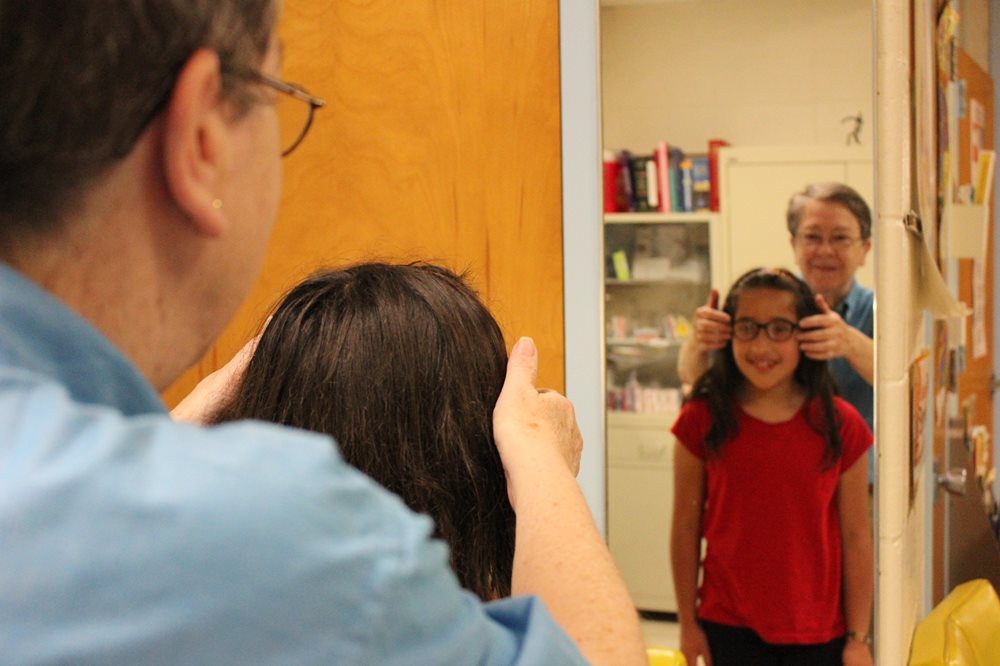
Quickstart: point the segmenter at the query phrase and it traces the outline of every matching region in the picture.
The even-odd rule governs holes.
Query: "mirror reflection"
[[[690,591],[675,587],[670,554],[671,517],[674,513],[676,439],[664,436],[680,415],[682,395],[707,368],[711,344],[698,338],[699,325],[711,327],[713,310],[725,345],[730,328],[721,309],[733,280],[758,266],[788,268],[822,296],[801,344],[803,358],[836,359],[859,381],[861,419],[871,425],[872,293],[871,216],[857,208],[873,202],[872,120],[873,89],[872,6],[869,1],[821,2],[710,0],[650,3],[603,1],[601,13],[601,77],[605,188],[605,317],[606,335],[608,539],[638,608],[672,620],[694,606]],[[854,611],[830,620],[822,631],[789,642],[823,643],[850,630],[860,648],[866,648],[871,614],[871,566],[838,561],[832,564],[865,571]],[[866,531],[869,472],[866,456],[851,478]],[[805,190],[814,183],[843,183],[844,190]],[[789,224],[789,199],[798,192],[801,200]],[[868,444],[852,440],[853,457]]]

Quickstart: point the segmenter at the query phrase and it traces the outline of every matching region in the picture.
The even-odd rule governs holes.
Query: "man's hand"
[[[829,306],[822,295],[818,294],[814,298],[818,307],[822,310],[822,314],[806,317],[799,321],[800,332],[797,337],[801,352],[811,359],[824,361],[849,355],[851,349],[853,329]]]
[[[174,420],[200,424],[205,424],[224,406],[231,400],[241,382],[262,333],[260,333],[245,344],[226,365],[205,377],[196,386],[170,413]]]
[[[537,349],[531,338],[523,337],[515,345],[510,354],[505,382],[493,414],[494,436],[507,477],[511,503],[516,511],[515,495],[517,476],[525,466],[564,466],[574,476],[578,473],[583,443],[576,421],[573,407],[567,398],[556,392],[535,387],[538,365]]]
[[[729,315],[718,309],[719,294],[717,290],[712,289],[706,304],[697,308],[694,314],[694,338],[697,352],[706,355],[711,352],[723,348],[731,338],[731,319]]]

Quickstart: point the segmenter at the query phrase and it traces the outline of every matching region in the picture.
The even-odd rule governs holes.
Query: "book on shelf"
[[[683,189],[681,173],[681,163],[684,158],[684,154],[682,150],[674,146],[670,146],[668,150],[669,185],[671,193],[671,212],[683,212]]]
[[[692,211],[709,211],[711,208],[711,184],[710,177],[709,158],[707,154],[690,155],[691,167],[692,193]]]
[[[718,153],[721,148],[730,145],[725,140],[719,139],[710,139],[708,142],[708,157],[710,188],[710,199],[709,206],[711,211],[716,212],[720,211],[720,198],[718,174],[719,170],[718,157]]]
[[[621,181],[622,177],[622,166],[616,154],[612,151],[604,151],[603,160],[603,209],[605,213],[610,213],[626,211],[629,207],[623,197],[624,191]]]
[[[658,210],[657,184],[653,159],[650,155],[630,155],[629,162],[632,198],[631,210],[639,212],[648,212]]]
[[[692,161],[686,156],[680,163],[681,185],[681,191],[682,195],[681,202],[681,212],[691,212],[693,209],[693,192]]]
[[[621,177],[619,181],[621,189],[621,196],[620,200],[624,202],[624,206],[623,211],[634,211],[633,180],[631,167],[632,155],[628,150],[621,150],[618,154],[619,162],[621,166]]]
[[[623,281],[627,281],[631,279],[631,273],[627,256],[624,250],[619,249],[612,253],[612,260],[615,280]]]
[[[656,163],[654,157],[650,156],[645,163],[645,168],[647,195],[647,203],[649,211],[655,211],[659,210],[659,198],[658,177]]]
[[[672,212],[672,207],[669,171],[669,162],[668,155],[669,147],[666,141],[659,141],[654,152],[654,159],[656,166],[657,179],[659,196],[658,207],[659,212]]]

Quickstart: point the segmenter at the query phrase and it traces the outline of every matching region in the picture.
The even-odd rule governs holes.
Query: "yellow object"
[[[680,651],[665,648],[649,647],[647,651],[649,666],[687,666],[686,660]]]
[[[983,578],[960,584],[917,625],[911,649],[909,666],[984,666],[1000,664],[1000,599],[990,583]]]

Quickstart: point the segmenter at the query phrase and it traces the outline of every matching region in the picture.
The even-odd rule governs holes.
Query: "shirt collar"
[[[15,367],[43,375],[64,386],[74,399],[83,403],[111,406],[126,415],[166,412],[164,406],[154,390],[134,366],[104,335],[46,291],[0,261],[0,366]]]

